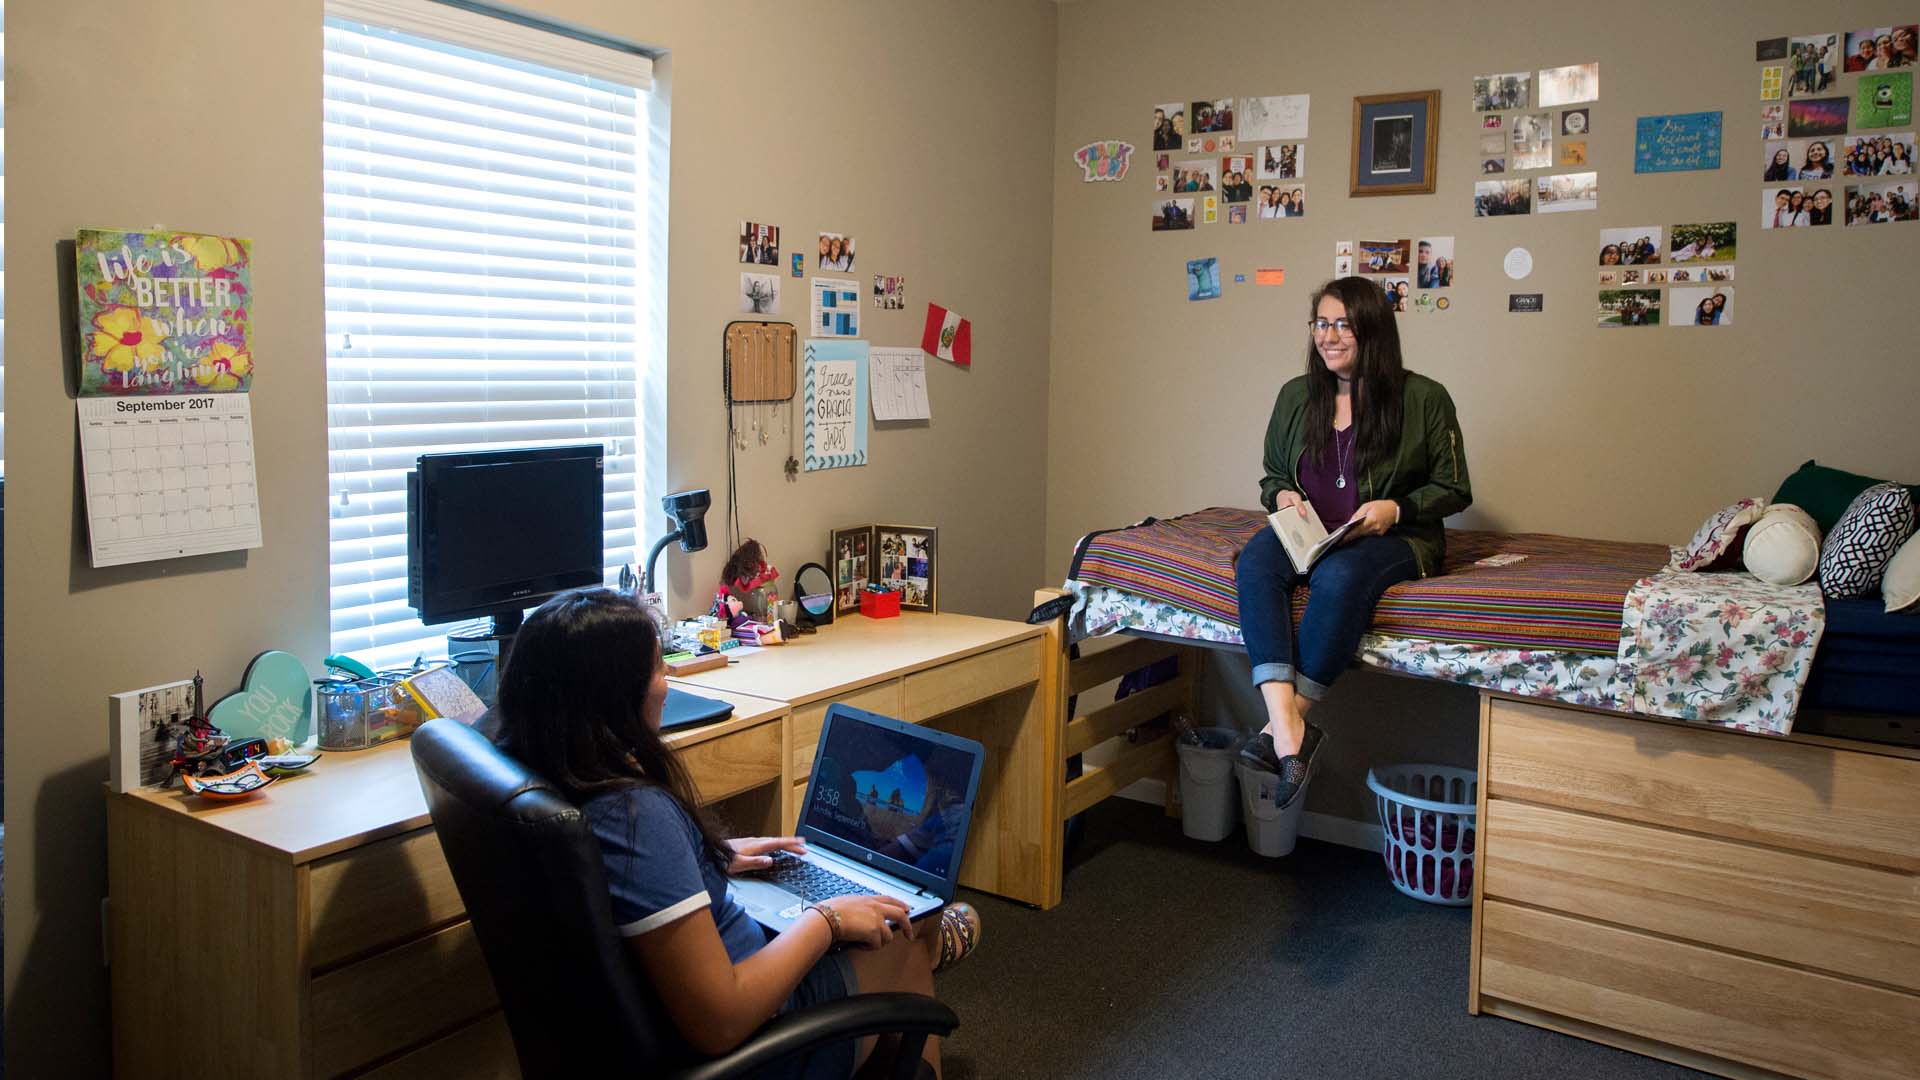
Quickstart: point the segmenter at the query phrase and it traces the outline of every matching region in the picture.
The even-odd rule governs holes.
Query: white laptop
[[[781,932],[800,917],[807,902],[850,893],[875,893],[897,897],[908,905],[910,919],[933,912],[953,898],[975,799],[984,751],[978,742],[834,703],[826,715],[796,832],[809,848],[805,856],[777,855],[772,869],[731,878],[729,890],[750,915],[772,932]]]

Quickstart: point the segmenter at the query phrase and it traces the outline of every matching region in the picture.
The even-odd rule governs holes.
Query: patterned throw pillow
[[[1914,531],[1916,513],[1912,497],[1905,488],[1892,482],[1872,486],[1855,498],[1824,542],[1819,565],[1819,583],[1830,600],[1864,597],[1878,591],[1891,558]]]
[[[1821,550],[1821,536],[1816,522],[1804,509],[1788,503],[1773,503],[1746,531],[1742,549],[1742,559],[1747,570],[1762,581],[1780,585],[1799,585],[1813,578],[1818,568]]]
[[[1710,515],[1673,565],[1679,571],[1697,571],[1729,569],[1739,565],[1743,536],[1749,526],[1759,518],[1766,508],[1765,499],[1743,499]]]

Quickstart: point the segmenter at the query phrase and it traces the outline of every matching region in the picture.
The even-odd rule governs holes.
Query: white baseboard
[[[1381,848],[1382,836],[1380,825],[1311,811],[1302,811],[1297,835],[1321,841],[1362,850],[1378,852]],[[1148,777],[1137,781],[1116,793],[1118,797],[1149,803],[1158,806],[1165,803],[1165,781],[1156,777]]]

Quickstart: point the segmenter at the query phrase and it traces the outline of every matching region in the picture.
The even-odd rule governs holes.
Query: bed
[[[1920,709],[1920,619],[1821,603],[1816,589],[1775,591],[1744,574],[1671,574],[1666,546],[1450,530],[1444,573],[1388,591],[1354,661],[1399,674],[1480,687],[1478,842],[1468,1009],[1524,1021],[1730,1076],[1920,1076],[1920,750],[1796,731],[1800,706]],[[1078,811],[1145,775],[1171,775],[1171,742],[1147,721],[1195,702],[1200,649],[1241,647],[1233,602],[1232,556],[1264,522],[1257,511],[1216,508],[1089,535],[1077,548],[1067,588],[1037,593],[1071,607],[1055,624],[1062,750],[1076,754],[1108,738],[1126,738],[1107,767],[1063,782],[1062,815]],[[1178,667],[1172,680],[1084,715],[1070,714],[1070,696],[1154,662]],[[1137,640],[1074,660],[1076,642],[1118,633]]]

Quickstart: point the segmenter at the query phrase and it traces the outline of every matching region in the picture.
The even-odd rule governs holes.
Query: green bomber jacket
[[[1444,518],[1468,508],[1472,498],[1463,442],[1453,403],[1444,386],[1430,378],[1408,371],[1404,382],[1402,434],[1397,454],[1371,464],[1358,476],[1360,502],[1387,498],[1398,504],[1400,521],[1387,534],[1404,538],[1412,546],[1422,577],[1440,571],[1444,552]],[[1300,489],[1294,471],[1306,444],[1305,416],[1309,379],[1303,374],[1287,382],[1278,393],[1265,438],[1261,502],[1269,513],[1275,510],[1279,491]]]

